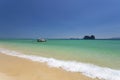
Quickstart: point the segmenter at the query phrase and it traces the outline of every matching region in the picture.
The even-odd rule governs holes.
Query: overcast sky
[[[82,38],[85,35],[93,34],[94,35],[98,38],[120,37],[120,0],[0,0],[0,38],[36,38],[40,37],[51,38],[61,38],[78,37]]]

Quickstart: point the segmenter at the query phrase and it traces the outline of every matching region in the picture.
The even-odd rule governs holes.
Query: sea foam
[[[101,67],[91,64],[84,63],[73,61],[67,61],[59,60],[52,58],[48,58],[32,55],[27,55],[17,52],[1,48],[0,49],[0,53],[1,53],[12,56],[16,56],[16,57],[28,59],[34,61],[46,63],[51,67],[61,68],[67,71],[74,72],[79,72],[89,77],[93,78],[97,78],[101,80],[120,80],[120,70],[116,70],[105,67]]]

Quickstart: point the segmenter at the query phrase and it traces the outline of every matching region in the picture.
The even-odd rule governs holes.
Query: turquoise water
[[[120,69],[120,40],[48,40],[47,42],[41,43],[36,42],[36,40],[0,40],[0,46],[1,48],[5,48],[21,52],[25,54],[29,54],[41,56],[45,57],[54,58],[62,60],[67,60],[89,63],[97,65],[111,68],[116,69]]]

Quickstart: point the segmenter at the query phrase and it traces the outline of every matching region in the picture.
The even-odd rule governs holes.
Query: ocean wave
[[[93,78],[97,78],[101,80],[120,80],[120,70],[116,70],[105,67],[100,67],[92,64],[88,64],[74,61],[67,61],[59,60],[52,58],[48,58],[32,55],[27,55],[17,52],[1,48],[0,49],[0,53],[12,56],[16,56],[16,57],[28,59],[34,61],[46,63],[51,67],[61,68],[67,71],[74,72],[79,72],[89,77]]]

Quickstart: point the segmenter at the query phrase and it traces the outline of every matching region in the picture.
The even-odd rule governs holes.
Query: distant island
[[[84,36],[83,39],[86,40],[95,40],[95,36],[93,35],[89,36]]]
[[[118,38],[108,38],[111,40],[120,40],[119,36]]]
[[[86,35],[81,38],[79,37],[73,38],[75,37],[67,38],[47,38],[47,40],[43,38],[41,39],[37,39],[37,42],[46,42],[48,40],[120,40],[120,38],[119,37],[115,38],[114,37],[112,38],[96,38],[96,36],[94,35]]]

